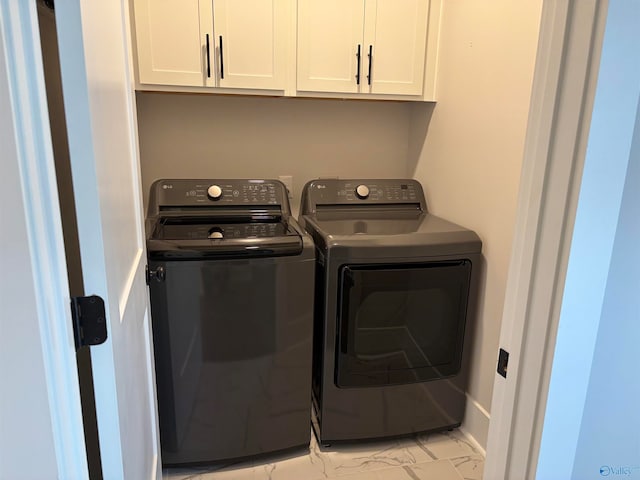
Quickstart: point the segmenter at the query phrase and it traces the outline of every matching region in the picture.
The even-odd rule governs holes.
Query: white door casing
[[[574,0],[567,2],[544,2],[521,179],[517,216],[499,346],[510,352],[507,379],[497,376],[494,385],[484,476],[485,480],[515,480],[535,478],[536,468],[567,265],[596,86],[600,51],[603,40],[607,1],[598,0]]]
[[[56,3],[61,70],[67,125],[85,293],[99,295],[106,301],[108,337],[107,343],[91,349],[99,439],[104,479],[160,479],[160,464],[152,344],[147,288],[145,282],[146,255],[143,228],[136,124],[127,1],[98,2],[76,0]]]

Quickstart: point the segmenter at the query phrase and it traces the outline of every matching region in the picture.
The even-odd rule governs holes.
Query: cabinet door
[[[207,57],[206,40],[213,41],[211,2],[204,0],[135,0],[135,15],[139,78],[140,83],[173,85],[198,86],[214,85],[214,76],[207,77]]]
[[[216,47],[217,73],[220,87],[237,88],[278,89],[283,90],[285,86],[286,71],[287,35],[289,31],[289,2],[284,0],[214,0],[213,5],[214,28]]]
[[[421,95],[423,91],[426,40],[429,11],[429,0],[367,0],[367,13],[365,23],[365,53],[363,65],[366,70],[363,75],[367,87],[366,91],[377,94],[394,94]]]
[[[298,56],[297,89],[303,91],[356,93],[360,90],[357,78],[362,72],[362,61],[358,62],[357,55],[359,47],[361,52],[361,60],[365,60],[363,41],[364,11],[364,0],[298,0]],[[359,76],[362,84],[363,77]]]

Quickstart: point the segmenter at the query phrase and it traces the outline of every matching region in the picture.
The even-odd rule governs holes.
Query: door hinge
[[[107,338],[107,333],[105,307],[103,299],[95,295],[83,297],[71,297],[71,310],[73,322],[76,350],[83,346],[98,345],[104,343]]]
[[[509,353],[500,347],[497,368],[497,373],[506,378],[507,376],[507,370],[509,357]]]
[[[146,285],[150,285],[151,280],[154,279],[158,282],[164,282],[166,277],[166,273],[164,267],[160,266],[150,271],[148,264],[145,268]]]

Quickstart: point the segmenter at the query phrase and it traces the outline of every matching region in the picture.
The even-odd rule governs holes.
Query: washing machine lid
[[[303,232],[290,215],[287,191],[281,182],[272,180],[207,179],[175,179],[155,181],[151,188],[146,229],[148,254],[152,258],[252,257],[263,256],[295,255],[301,253],[303,246]]]
[[[147,242],[147,249],[151,258],[159,258],[244,257],[294,255],[301,253],[303,246],[302,236],[296,227],[283,219],[268,221],[253,221],[249,218],[238,219],[238,221],[228,221],[215,217],[173,216],[159,217]]]

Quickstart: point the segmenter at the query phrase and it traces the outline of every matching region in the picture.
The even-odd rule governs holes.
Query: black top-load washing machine
[[[310,181],[303,190],[300,221],[315,241],[317,254],[313,368],[314,428],[321,444],[401,435],[451,428],[460,425],[464,414],[468,361],[468,340],[481,256],[481,241],[474,232],[429,214],[421,185],[415,180],[332,180]]]
[[[149,277],[162,457],[164,465],[213,462],[308,446],[310,429],[311,368],[314,253],[312,241],[291,216],[286,188],[281,182],[270,180],[186,180],[157,180],[151,187],[147,224],[147,247],[149,259]]]

